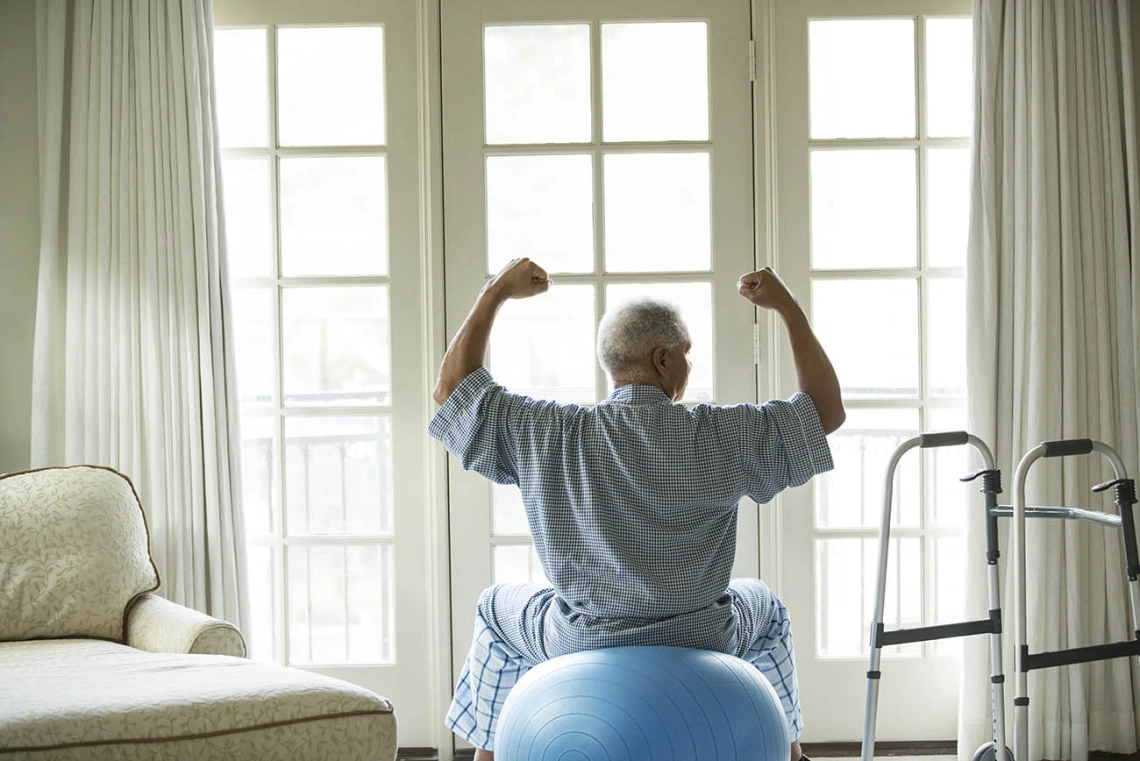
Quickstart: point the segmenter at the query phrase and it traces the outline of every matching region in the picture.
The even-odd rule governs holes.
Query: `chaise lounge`
[[[0,759],[63,760],[138,759],[394,759],[397,745],[394,709],[388,700],[349,683],[290,668],[247,660],[245,642],[236,627],[156,596],[160,582],[150,552],[143,511],[132,483],[111,469],[83,466],[0,475]]]

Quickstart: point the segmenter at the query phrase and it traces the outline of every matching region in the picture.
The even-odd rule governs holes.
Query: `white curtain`
[[[971,428],[994,448],[1009,500],[1014,466],[1026,451],[1044,439],[1091,437],[1117,447],[1132,475],[1137,474],[1140,283],[1138,276],[1138,184],[1128,0],[975,0],[975,74],[977,85],[972,177],[973,193],[968,261],[969,412]],[[1120,533],[1071,522],[1031,521],[1027,530],[1028,632],[1032,652],[1132,638]],[[1137,749],[1137,668],[1127,659],[1030,673],[1030,759],[1085,759],[1091,749],[1130,754]],[[1110,502],[1088,490],[1111,473],[1092,457],[1040,461],[1030,473],[1028,504],[1060,504],[1112,509]],[[964,759],[991,736],[988,640],[976,637],[966,641],[959,717],[958,756]],[[982,514],[974,510],[969,523],[968,599],[974,616],[985,611]],[[1007,705],[1013,694],[1011,546],[1002,532]]]
[[[163,581],[161,593],[178,602],[241,625],[247,620],[243,590],[244,536],[240,512],[240,452],[235,432],[238,419],[219,183],[220,161],[212,96],[212,0],[40,0],[37,10],[41,197],[41,260],[35,340],[32,453],[33,466],[92,463],[114,466],[134,479],[148,516],[153,553]]]

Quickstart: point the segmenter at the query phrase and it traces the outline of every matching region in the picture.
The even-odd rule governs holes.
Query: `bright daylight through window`
[[[237,338],[238,378],[242,402],[243,476],[253,611],[252,650],[255,657],[300,664],[381,663],[393,660],[393,608],[392,370],[383,26],[220,29],[215,36],[220,129],[223,148],[227,234]]]
[[[809,21],[810,89],[811,285],[815,327],[833,359],[847,399],[847,423],[831,440],[837,470],[823,478],[816,492],[817,646],[821,657],[855,656],[867,652],[875,573],[878,522],[882,512],[882,478],[889,457],[899,443],[920,431],[964,429],[965,361],[964,261],[968,215],[968,142],[971,119],[971,22],[968,18],[824,19]],[[886,612],[887,625],[906,626],[958,620],[964,613],[963,533],[968,491],[956,481],[970,467],[961,448],[909,456],[899,468]],[[903,653],[943,652],[960,646],[958,640],[903,646]]]

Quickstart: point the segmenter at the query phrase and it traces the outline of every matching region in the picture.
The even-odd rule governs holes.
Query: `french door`
[[[969,137],[972,107],[970,2],[948,0],[774,0],[762,21],[771,34],[765,62],[774,99],[775,151],[776,265],[799,295],[835,365],[844,394],[848,422],[830,439],[836,468],[809,489],[784,494],[779,512],[779,578],[794,624],[807,741],[852,740],[860,738],[885,467],[896,445],[919,431],[964,428],[965,344],[964,264],[968,221]],[[957,449],[909,453],[898,470],[887,589],[887,628],[960,621],[964,611],[964,509],[978,509],[974,494],[956,480],[974,465]],[[959,641],[946,640],[888,648],[882,666],[878,738],[901,740],[951,740],[956,734]],[[795,378],[785,350],[777,386],[787,387]]]
[[[434,674],[441,656],[430,645],[447,602],[439,602],[432,496],[448,500],[453,677],[466,655],[477,594],[492,582],[542,579],[516,489],[493,486],[449,461],[446,488],[433,478],[426,430],[435,336],[425,324],[425,299],[440,298],[450,338],[488,277],[514,256],[527,255],[549,269],[556,283],[549,294],[505,306],[492,337],[488,367],[512,391],[590,404],[608,396],[609,384],[594,356],[595,325],[609,305],[640,295],[664,297],[680,305],[695,339],[688,401],[743,402],[790,395],[796,382],[782,329],[736,294],[738,275],[773,263],[797,293],[836,363],[848,405],[848,424],[831,439],[837,471],[780,497],[777,509],[741,504],[735,575],[764,577],[789,605],[794,620],[807,741],[859,738],[881,469],[896,443],[917,430],[961,427],[964,390],[963,275],[969,117],[969,1],[959,0],[442,0],[437,26],[432,3],[409,0],[216,0],[216,65],[243,429],[243,464],[255,619],[250,634],[255,656],[348,678],[396,701],[403,746],[436,745],[448,696]],[[887,624],[951,621],[961,610],[962,515],[968,492],[953,481],[971,465],[944,451],[913,456],[901,471]],[[892,653],[883,664],[881,738],[952,739],[958,667],[951,641]],[[423,106],[439,94],[442,87],[443,289],[437,287],[431,188],[439,149]],[[438,31],[441,50],[438,79],[430,53]],[[926,709],[909,710],[920,692]]]
[[[402,746],[432,745],[440,735],[432,649],[428,514],[425,355],[422,309],[420,141],[417,120],[418,8],[405,0],[286,2],[278,0],[216,0],[215,61],[227,239],[242,425],[242,469],[252,620],[247,632],[253,657],[346,679],[386,695],[397,707]]]
[[[637,296],[661,297],[679,304],[693,334],[693,372],[686,401],[740,402],[757,400],[753,307],[736,293],[737,276],[754,268],[749,3],[745,0],[586,0],[574,3],[526,0],[444,0],[442,9],[445,235],[448,332],[454,334],[489,275],[515,256],[529,256],[550,271],[555,284],[546,295],[505,305],[492,335],[488,366],[499,382],[516,392],[570,402],[593,403],[609,395],[609,383],[594,357],[595,327],[609,305]],[[454,666],[458,672],[470,642],[473,611],[480,591],[494,582],[542,579],[516,488],[491,485],[450,463]],[[757,508],[748,503],[740,511],[737,575],[758,575]]]

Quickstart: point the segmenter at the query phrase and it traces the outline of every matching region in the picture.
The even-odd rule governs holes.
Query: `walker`
[[[1017,599],[1014,615],[1017,646],[1015,651],[1016,691],[1014,702],[1015,759],[1022,761],[1028,758],[1028,671],[1038,669],[1140,655],[1140,619],[1136,616],[1140,606],[1140,573],[1134,524],[1133,506],[1136,502],[1134,481],[1128,478],[1122,460],[1115,450],[1101,442],[1084,438],[1040,443],[1026,454],[1016,468],[1014,479],[1014,504],[1012,510],[1003,507],[995,512],[1003,516],[1012,515],[1014,522],[1014,571]],[[1029,653],[1026,626],[1025,522],[1026,517],[1082,520],[1122,530],[1135,639],[1111,643],[1036,653]],[[1027,507],[1025,503],[1025,482],[1030,467],[1041,458],[1064,457],[1099,453],[1112,464],[1115,479],[1092,488],[1096,494],[1112,487],[1119,515],[1070,507]]]
[[[982,440],[966,432],[923,433],[905,441],[896,448],[888,464],[884,492],[884,506],[879,535],[878,573],[874,611],[871,623],[870,656],[861,761],[873,761],[875,730],[879,687],[881,651],[886,646],[989,633],[991,645],[991,691],[994,740],[981,746],[974,754],[974,761],[995,761],[995,748],[1005,748],[1004,685],[1001,655],[1001,618],[998,567],[997,517],[999,513],[996,496],[1001,492],[1001,472],[995,469],[992,453]],[[980,454],[984,467],[964,477],[962,482],[981,478],[986,512],[986,560],[988,571],[989,616],[979,620],[886,631],[883,624],[894,479],[896,468],[903,455],[915,448],[935,448],[970,445]]]
[[[995,469],[991,452],[981,440],[966,432],[926,433],[903,442],[893,454],[887,469],[880,539],[876,600],[871,628],[871,650],[862,754],[862,761],[873,761],[881,648],[891,645],[986,633],[991,635],[991,691],[994,740],[979,747],[972,761],[995,761],[998,747],[1004,749],[1004,761],[1023,761],[1028,758],[1028,671],[1038,669],[1140,655],[1140,569],[1132,508],[1136,501],[1134,481],[1128,478],[1122,460],[1114,450],[1101,442],[1084,439],[1043,442],[1028,452],[1018,464],[1014,477],[1014,506],[996,504],[1001,488],[1000,471]],[[981,454],[984,468],[963,477],[963,482],[981,478],[986,508],[986,560],[988,568],[989,619],[885,632],[883,622],[894,474],[900,458],[911,449],[954,446],[970,444]],[[1134,640],[1029,654],[1026,627],[1025,518],[1050,518],[1088,521],[1122,530],[1135,636]],[[1095,452],[1104,456],[1113,466],[1115,479],[1092,488],[1097,493],[1113,488],[1119,515],[1071,507],[1025,506],[1025,482],[1029,469],[1037,459],[1083,455]],[[1014,575],[1016,588],[1015,631],[1017,646],[1015,651],[1016,695],[1014,701],[1014,753],[1005,745],[1004,688],[1001,659],[1001,618],[998,569],[997,520],[1000,516],[1014,518]]]

